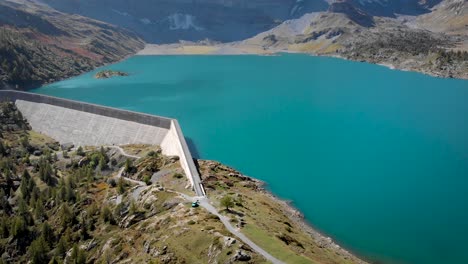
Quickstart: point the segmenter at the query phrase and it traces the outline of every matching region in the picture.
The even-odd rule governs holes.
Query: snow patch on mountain
[[[292,16],[302,9],[302,5],[304,1],[305,0],[297,0],[295,4],[291,10],[290,12],[290,16]]]
[[[361,5],[365,5],[370,4],[377,3],[383,6],[387,4],[388,0],[359,0],[359,2]]]
[[[167,21],[169,22],[169,26],[170,30],[185,30],[194,29],[198,31],[200,31],[204,30],[204,28],[196,24],[196,17],[190,14],[175,13],[167,17]]]
[[[131,16],[129,13],[120,11],[115,9],[111,9],[112,11],[122,16],[128,17],[132,17]]]
[[[152,23],[151,20],[150,20],[147,18],[142,18],[141,17],[140,22],[146,25],[148,25]]]

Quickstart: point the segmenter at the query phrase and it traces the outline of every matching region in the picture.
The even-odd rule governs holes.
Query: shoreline
[[[209,45],[204,45],[196,43],[179,43],[156,45],[158,44],[148,44],[141,50],[133,55],[138,56],[186,56],[190,55],[211,56],[233,56],[246,55],[269,56],[278,56],[283,53],[290,54],[301,54],[320,57],[329,57],[341,59],[349,61],[368,63],[385,67],[391,70],[395,70],[407,72],[413,72],[431,76],[437,78],[468,80],[468,73],[458,76],[447,75],[442,73],[422,68],[418,69],[411,68],[403,65],[401,67],[390,62],[382,61],[381,62],[366,60],[361,60],[349,58],[340,54],[321,54],[284,49],[280,49],[276,50],[272,49],[266,49],[256,45],[242,44],[239,42],[234,43],[224,43]]]
[[[363,264],[367,264],[372,263],[364,259],[364,257],[341,246],[330,237],[314,228],[312,224],[306,220],[302,212],[293,205],[291,201],[288,201],[279,197],[266,187],[268,186],[267,182],[245,175],[239,172],[239,175],[249,178],[256,183],[260,187],[258,191],[280,205],[281,210],[284,215],[288,217],[291,221],[298,225],[303,232],[311,236],[313,239],[320,247],[328,249],[333,252],[344,257],[345,259],[349,259],[357,263]]]

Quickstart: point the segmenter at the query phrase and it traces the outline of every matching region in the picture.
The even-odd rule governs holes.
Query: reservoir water
[[[36,89],[34,92],[177,118],[185,134],[195,146],[198,157],[217,160],[232,166],[246,174],[266,181],[270,190],[281,198],[292,201],[314,227],[334,239],[342,246],[369,260],[385,263],[468,263],[468,81],[436,78],[416,73],[391,70],[381,66],[330,58],[288,54],[277,56],[138,56],[103,68],[129,72],[130,76],[99,80],[93,78],[94,72]]]

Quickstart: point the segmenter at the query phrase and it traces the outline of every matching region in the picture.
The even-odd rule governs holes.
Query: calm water
[[[293,202],[313,225],[346,247],[369,259],[387,263],[468,263],[468,81],[433,78],[421,74],[397,71],[374,65],[302,55],[267,56],[140,56],[104,68],[129,72],[132,76],[101,80],[92,79],[95,72],[40,88],[35,92],[144,112],[169,116],[179,119],[185,135],[193,141],[201,158],[218,160],[234,167],[249,175],[266,181],[274,193]]]

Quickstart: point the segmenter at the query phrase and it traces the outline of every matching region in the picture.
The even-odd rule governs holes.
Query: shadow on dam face
[[[200,159],[200,154],[197,147],[192,139],[188,137],[185,137],[186,142],[190,152],[191,152],[193,158],[196,159]]]

